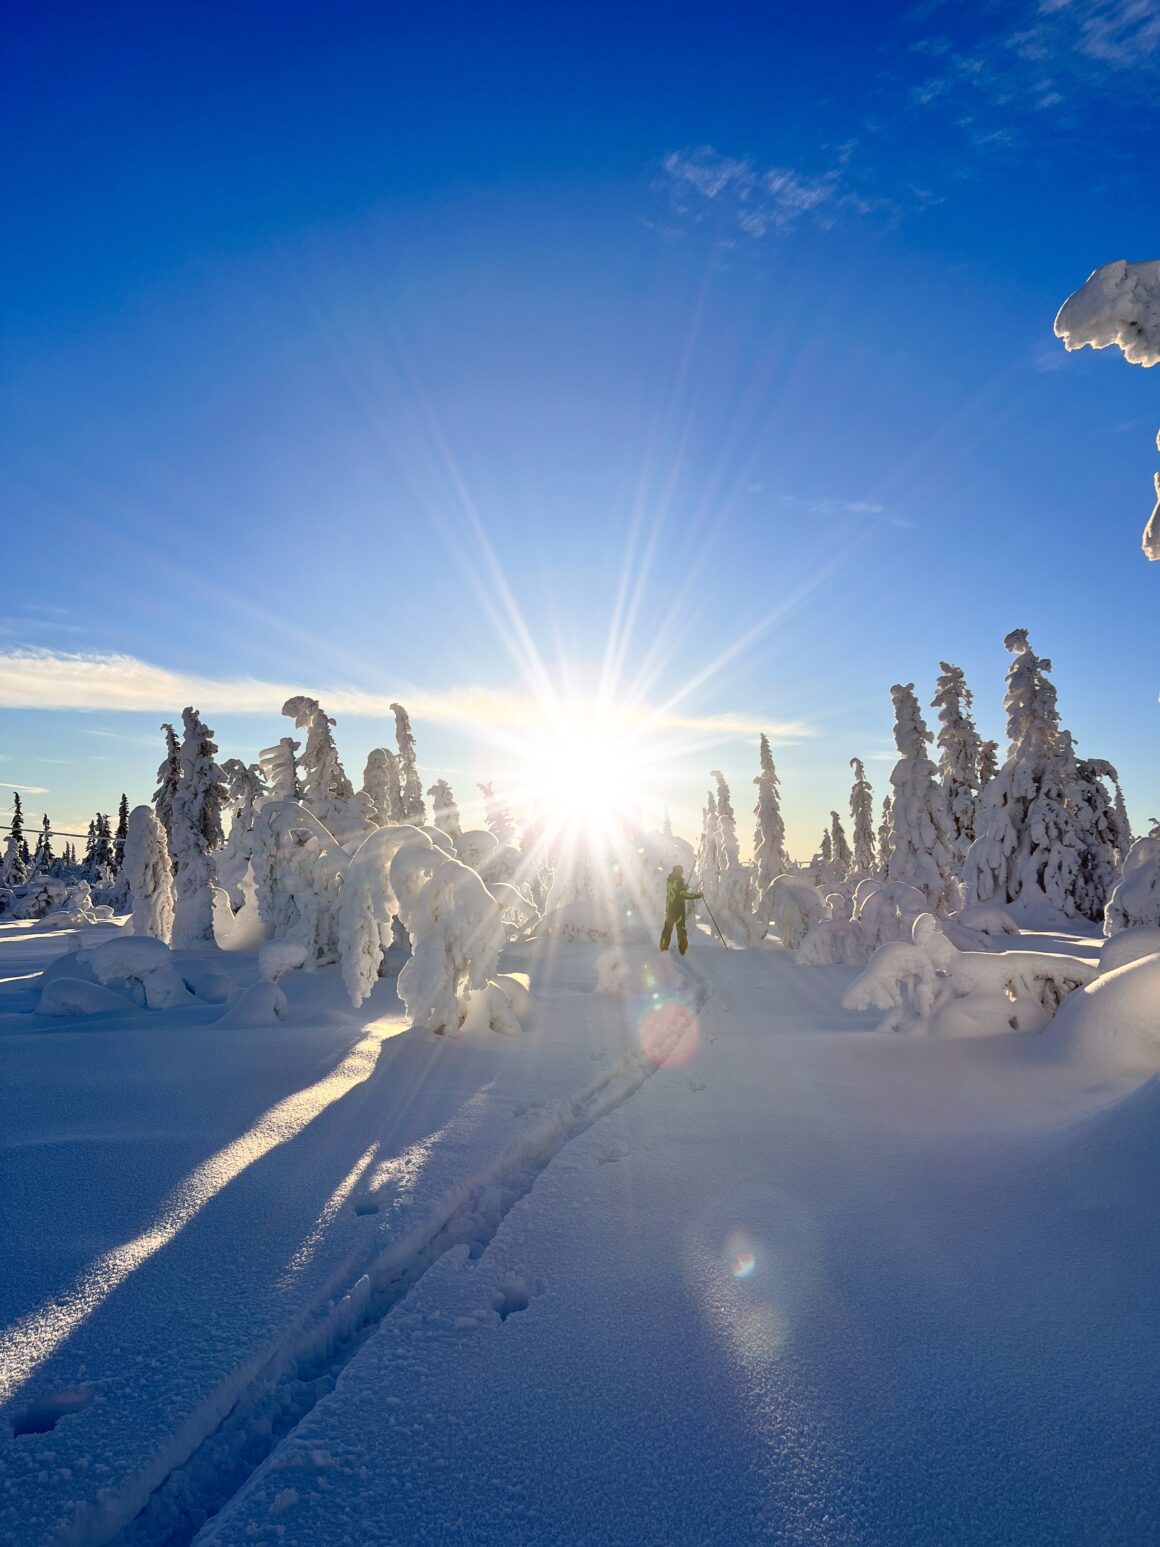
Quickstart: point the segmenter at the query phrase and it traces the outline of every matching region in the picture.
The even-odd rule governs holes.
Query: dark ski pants
[[[661,952],[668,951],[675,924],[679,952],[683,955],[687,952],[688,941],[686,924],[684,918],[674,919],[666,917],[660,940],[660,948]]]

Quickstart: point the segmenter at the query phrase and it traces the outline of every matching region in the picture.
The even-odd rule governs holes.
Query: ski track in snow
[[[262,1351],[244,1361],[184,1419],[147,1461],[113,1488],[103,1488],[69,1516],[42,1515],[30,1535],[11,1535],[11,1541],[70,1543],[80,1547],[181,1547],[228,1501],[324,1395],[364,1342],[434,1264],[457,1244],[480,1256],[506,1215],[565,1146],[635,1094],[682,1036],[687,1022],[678,1021],[664,1044],[628,1054],[573,1096],[553,1104],[538,1098],[515,1107],[533,1122],[479,1174],[456,1182],[429,1206],[422,1221],[385,1247],[371,1242],[344,1263],[345,1287],[329,1279],[324,1302],[315,1300]],[[287,1120],[273,1109],[261,1123],[191,1173],[137,1243],[129,1241],[92,1264],[71,1292],[9,1329],[8,1389],[19,1393],[9,1415],[17,1430],[16,1460],[37,1433],[52,1432],[59,1421],[93,1406],[95,1385],[86,1381],[60,1385],[29,1402],[25,1395],[45,1382],[27,1379],[141,1263],[179,1235],[209,1199],[263,1155],[311,1122],[327,1101],[302,1102],[298,1091],[287,1100]],[[308,1262],[335,1216],[356,1197],[367,1176],[408,1167],[406,1151],[375,1167],[377,1146],[371,1146],[339,1184],[286,1270],[290,1278]],[[366,1038],[346,1061],[346,1085],[374,1082],[374,1071],[355,1067],[371,1041]],[[19,1501],[20,1468],[4,1468],[9,1506]],[[696,1010],[706,990],[688,971],[684,997]],[[377,1213],[380,1205],[366,1202],[353,1211],[363,1217]],[[37,1460],[25,1449],[33,1468],[27,1482],[35,1486]],[[196,1184],[203,1172],[210,1185]]]
[[[629,1058],[579,1096],[562,1104],[536,1132],[503,1152],[490,1173],[461,1196],[447,1202],[447,1217],[434,1219],[403,1242],[386,1249],[367,1268],[318,1327],[290,1336],[242,1393],[227,1418],[156,1491],[141,1514],[109,1541],[112,1547],[186,1547],[208,1518],[219,1512],[280,1443],[332,1387],[360,1347],[436,1262],[455,1246],[466,1245],[472,1258],[482,1254],[511,1208],[522,1199],[565,1146],[630,1099],[661,1065],[644,1055]]]

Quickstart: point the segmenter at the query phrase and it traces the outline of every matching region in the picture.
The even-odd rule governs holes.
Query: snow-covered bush
[[[427,833],[408,824],[380,829],[362,844],[347,866],[340,909],[340,944],[344,980],[353,1003],[361,1004],[375,984],[390,944],[392,919],[397,916],[411,940],[411,955],[399,975],[398,989],[412,1023],[438,1032],[485,1023],[498,1030],[512,1030],[516,1023],[508,998],[494,980],[505,935],[499,907],[476,872],[433,843]]]
[[[853,1010],[881,1009],[889,1012],[879,1029],[891,1031],[904,1030],[945,1037],[1001,1033],[1008,1030],[1035,1032],[1042,1030],[1068,994],[1094,980],[1098,969],[1071,956],[1018,951],[989,954],[957,950],[933,915],[924,914],[915,921],[912,941],[892,941],[876,949],[865,970],[843,995],[843,1007]]]
[[[540,921],[540,913],[526,892],[517,886],[505,882],[489,881],[487,887],[499,905],[506,934],[510,941],[526,938],[534,932]]]
[[[828,916],[827,905],[821,893],[804,877],[784,874],[775,878],[768,890],[759,909],[759,916],[768,919],[786,949],[796,950],[814,927]]]
[[[132,913],[127,930],[137,936],[150,937],[168,943],[172,935],[174,913],[173,872],[164,829],[151,806],[141,804],[129,814],[124,854],[124,872],[129,885]]]
[[[859,883],[854,893],[854,916],[861,926],[868,949],[873,950],[884,943],[911,940],[915,920],[928,909],[927,898],[917,888],[901,882],[870,880]]]
[[[1124,860],[1121,875],[1113,890],[1106,906],[1104,926],[1105,934],[1111,935],[1118,931],[1140,925],[1160,925],[1160,836],[1146,836],[1135,841]]]
[[[390,884],[398,903],[399,916],[412,941],[412,955],[399,974],[398,989],[412,1023],[437,1032],[453,1031],[467,1019],[474,994],[485,993],[495,975],[505,936],[498,905],[476,872],[426,841],[426,848],[418,840],[402,844],[390,866]],[[489,1021],[496,1029],[510,1030],[495,993],[486,993],[484,1004]]]
[[[795,959],[800,965],[817,966],[843,964],[863,964],[868,960],[869,950],[864,932],[860,924],[852,918],[852,903],[843,893],[831,893],[825,899],[829,916],[821,920],[812,927],[797,950]]]
[[[343,876],[351,858],[338,841],[303,804],[292,800],[266,800],[257,809],[253,830],[253,873],[260,916],[276,939],[291,940],[305,947],[307,971],[336,961],[338,954],[338,909]]]

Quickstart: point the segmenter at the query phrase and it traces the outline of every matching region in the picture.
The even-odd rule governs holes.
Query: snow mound
[[[113,1013],[124,1014],[138,1008],[123,995],[88,979],[57,976],[44,985],[37,1008],[39,1013],[51,1016],[77,1016],[102,1015]]]
[[[122,1007],[126,1002],[152,1010],[173,1009],[196,1001],[194,994],[177,968],[169,945],[151,936],[123,934],[95,946],[74,950],[42,973],[41,1007],[45,1013],[102,1013],[111,1006],[99,996],[86,996],[69,989],[72,1004],[91,1003],[95,1009],[54,1010],[47,1007],[61,1002],[66,991],[55,989],[54,984],[64,981],[84,983],[114,991]]]
[[[306,948],[300,943],[287,940],[273,940],[262,943],[258,951],[258,966],[260,978],[267,982],[273,983],[286,972],[303,967],[306,960]]]
[[[546,913],[541,921],[539,932],[541,936],[565,941],[588,940],[594,942],[606,940],[619,931],[609,909],[593,898],[582,897]]]
[[[1061,1009],[1051,1029],[1051,1041],[1064,1057],[1110,1066],[1132,1073],[1160,1071],[1160,951],[1104,973],[1071,997]]]
[[[1065,301],[1055,318],[1054,331],[1070,352],[1088,346],[1097,349],[1119,347],[1129,362],[1147,367],[1160,364],[1160,259],[1132,263],[1120,258],[1095,269],[1084,284]]]
[[[286,1017],[288,1006],[285,994],[275,981],[261,979],[236,995],[215,1024],[226,1027],[243,1028],[267,1027]]]
[[[1105,974],[1160,951],[1160,926],[1137,926],[1120,931],[1107,939],[1103,946],[1099,961],[1100,974]]]
[[[959,923],[969,929],[988,935],[1000,935],[1017,936],[1021,933],[1019,925],[1006,908],[994,903],[980,903],[964,907],[954,916]]]
[[[1110,936],[1121,930],[1140,925],[1160,925],[1160,837],[1145,836],[1133,843],[1124,860],[1121,875],[1108,900],[1105,916],[1105,933]]]

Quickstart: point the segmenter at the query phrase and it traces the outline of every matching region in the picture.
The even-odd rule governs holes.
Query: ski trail
[[[678,964],[691,1017],[675,1025],[665,1044],[628,1056],[582,1091],[558,1104],[537,1128],[501,1152],[484,1174],[452,1187],[417,1227],[357,1269],[346,1293],[285,1331],[273,1348],[246,1366],[174,1436],[169,1448],[117,1498],[86,1506],[63,1541],[85,1547],[187,1547],[207,1520],[217,1514],[335,1383],[358,1349],[436,1261],[454,1246],[468,1244],[472,1258],[480,1256],[506,1216],[566,1145],[629,1100],[677,1049],[709,993],[709,980],[685,961]]]

